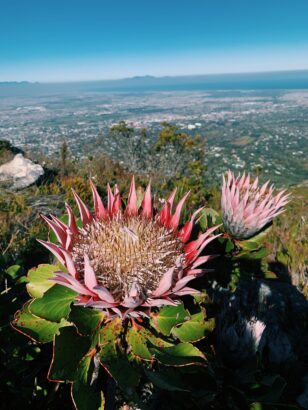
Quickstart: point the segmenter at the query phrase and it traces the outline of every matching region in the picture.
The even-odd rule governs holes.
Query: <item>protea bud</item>
[[[258,186],[258,176],[252,183],[250,180],[250,174],[244,174],[237,177],[229,170],[227,174],[227,179],[223,176],[221,203],[223,223],[226,230],[233,238],[241,240],[249,238],[255,235],[275,217],[283,212],[283,208],[288,202],[288,198],[290,194],[285,195],[285,190],[280,191],[275,197],[273,194],[274,186],[272,184],[268,189],[269,180],[261,187]]]
[[[75,217],[70,207],[66,205],[69,218],[68,226],[54,216],[50,218],[43,217],[58,238],[59,246],[49,242],[39,241],[47,248],[63,263],[69,272],[57,272],[53,280],[57,283],[70,288],[78,293],[75,304],[104,310],[108,314],[116,314],[123,318],[128,315],[137,316],[154,306],[176,304],[178,296],[197,293],[195,289],[187,286],[188,282],[207,271],[200,268],[211,256],[200,256],[205,246],[215,238],[212,234],[216,227],[211,228],[193,241],[189,241],[196,217],[200,210],[195,211],[190,220],[179,230],[180,214],[188,193],[184,195],[177,205],[174,214],[172,211],[176,190],[171,195],[158,214],[154,214],[150,185],[146,188],[140,212],[137,207],[137,198],[134,177],[131,183],[126,209],[122,210],[120,194],[117,188],[113,191],[107,185],[108,205],[106,209],[93,183],[91,182],[94,204],[94,215],[74,191],[74,196],[79,209],[83,227],[78,229]]]

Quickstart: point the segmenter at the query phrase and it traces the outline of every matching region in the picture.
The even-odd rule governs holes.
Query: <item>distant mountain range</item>
[[[64,92],[77,92],[86,91],[90,92],[119,91],[133,92],[148,91],[188,91],[209,90],[274,89],[308,89],[308,70],[300,70],[296,71],[265,72],[251,73],[221,74],[194,75],[192,76],[171,76],[157,77],[149,75],[143,76],[138,76],[114,80],[105,80],[64,83],[31,83],[26,81],[18,82],[0,82],[0,96],[6,95],[14,95],[27,93],[34,94],[44,94]]]

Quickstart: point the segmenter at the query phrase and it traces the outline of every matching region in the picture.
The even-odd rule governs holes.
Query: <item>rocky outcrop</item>
[[[253,280],[242,280],[234,293],[216,291],[214,297],[221,307],[217,320],[217,352],[224,365],[231,369],[236,369],[237,375],[242,375],[243,379],[247,378],[247,368],[253,368],[253,363],[258,361],[258,357],[263,359],[263,363],[267,363],[267,368],[281,373],[285,379],[289,377],[296,381],[296,386],[299,394],[297,398],[298,402],[303,408],[308,409],[308,374],[307,370],[308,358],[307,348],[308,338],[307,326],[308,310],[308,303],[304,296],[291,284],[277,281]],[[292,380],[287,380],[290,385]]]
[[[0,166],[0,183],[4,186],[14,190],[26,188],[36,182],[44,173],[42,165],[36,164],[19,153],[10,161]]]

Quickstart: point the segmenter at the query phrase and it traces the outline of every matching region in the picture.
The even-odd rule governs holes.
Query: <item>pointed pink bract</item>
[[[94,184],[90,178],[90,183],[92,192],[94,205],[95,215],[97,219],[106,219],[108,216],[107,212],[105,208],[102,200]]]
[[[258,177],[251,183],[249,174],[245,178],[245,174],[236,178],[232,172],[228,170],[227,177],[227,182],[224,176],[223,177],[221,204],[224,225],[228,233],[233,237],[240,240],[249,238],[255,235],[262,230],[265,225],[272,221],[273,218],[283,212],[283,208],[288,202],[289,195],[284,195],[285,191],[281,191],[275,196],[273,196],[273,185],[268,189],[269,180],[261,187],[258,186]]]
[[[132,178],[128,200],[125,212],[127,216],[135,216],[138,214],[137,205],[137,197],[135,185],[135,180],[133,176]]]
[[[88,208],[87,207],[76,192],[73,189],[73,194],[79,209],[81,219],[84,226],[88,224],[92,221],[92,216]]]
[[[107,188],[108,204],[106,209],[92,181],[90,180],[94,206],[94,218],[77,193],[73,191],[83,224],[83,229],[77,226],[75,215],[69,205],[66,205],[68,216],[68,226],[56,217],[42,217],[54,232],[60,244],[59,246],[48,242],[40,241],[41,244],[51,251],[66,268],[68,272],[56,272],[53,281],[74,290],[77,294],[75,304],[89,308],[101,309],[105,311],[107,315],[118,315],[123,321],[127,316],[136,317],[148,314],[150,308],[165,305],[175,305],[179,302],[176,298],[182,295],[198,293],[195,289],[185,286],[194,278],[204,274],[209,270],[198,268],[212,257],[200,255],[205,246],[219,235],[211,235],[217,227],[212,228],[199,236],[197,240],[189,242],[196,218],[201,209],[194,212],[190,220],[179,230],[179,224],[183,206],[189,194],[187,192],[177,203],[174,213],[172,211],[176,194],[176,188],[164,203],[160,213],[154,216],[150,182],[144,194],[140,212],[138,212],[135,181],[132,177],[126,209],[122,211],[122,203],[120,194],[116,185],[113,192],[108,184]],[[151,244],[158,240],[158,250],[155,257],[151,256],[151,263],[146,267],[147,259],[145,258],[145,269],[141,268],[137,275],[131,277],[120,290],[116,282],[108,282],[108,274],[101,270],[96,274],[95,269],[102,260],[94,260],[96,255],[100,248],[104,236],[100,236],[100,229],[118,229],[120,233],[116,240],[124,240],[125,246],[125,252],[132,248],[132,253],[124,254],[135,259],[134,243],[139,244],[138,227],[141,223],[150,225],[151,232],[157,232],[157,236]],[[149,266],[153,268],[152,275],[158,273],[158,280],[149,288],[145,288],[138,275],[147,274]],[[170,249],[175,252],[165,267],[165,271],[161,271],[161,255],[170,255]],[[94,237],[93,248],[87,248],[93,229],[99,235]],[[173,244],[177,244],[179,253],[172,248]],[[125,259],[124,268],[128,270]],[[129,275],[136,271],[130,270]],[[278,198],[279,203],[284,198]],[[169,248],[164,249],[167,243]],[[121,275],[121,265],[119,271]]]

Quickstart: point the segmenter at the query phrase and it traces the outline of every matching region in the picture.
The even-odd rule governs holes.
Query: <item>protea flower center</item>
[[[184,247],[182,241],[175,235],[173,231],[160,224],[157,220],[146,220],[140,216],[134,217],[125,217],[121,211],[117,216],[104,222],[94,221],[79,232],[74,241],[71,252],[72,259],[77,269],[81,274],[80,278],[83,282],[84,262],[84,254],[88,255],[92,267],[95,272],[98,284],[107,288],[117,298],[123,298],[129,294],[132,284],[136,285],[142,296],[146,297],[149,291],[153,291],[157,288],[160,281],[166,271],[175,266],[181,268],[184,255]]]
[[[66,204],[69,220],[67,225],[53,215],[49,218],[42,216],[58,238],[59,245],[43,241],[39,241],[52,252],[66,268],[67,272],[55,272],[54,282],[72,289],[77,293],[74,304],[104,310],[107,315],[115,314],[123,318],[143,314],[154,306],[176,304],[179,296],[199,293],[194,289],[187,286],[188,282],[208,271],[199,267],[209,260],[211,256],[201,256],[204,247],[216,237],[212,235],[216,226],[201,234],[196,240],[190,241],[191,232],[200,209],[196,211],[183,227],[179,228],[181,211],[188,194],[184,195],[178,203],[173,214],[173,205],[176,189],[170,196],[159,213],[154,213],[150,184],[147,188],[140,209],[137,206],[137,198],[134,179],[131,184],[126,209],[122,209],[119,191],[115,187],[114,192],[107,186],[108,202],[106,209],[93,183],[91,182],[94,206],[94,215],[74,191],[75,199],[78,205],[83,226],[79,228],[71,208]]]

